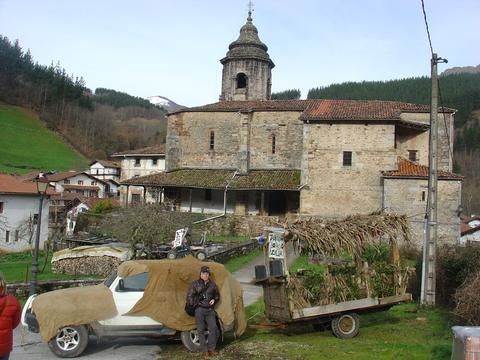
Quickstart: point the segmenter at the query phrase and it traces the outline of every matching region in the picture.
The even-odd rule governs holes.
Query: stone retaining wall
[[[245,255],[261,247],[257,244],[259,243],[255,240],[248,243],[242,244],[238,246],[222,251],[213,254],[208,257],[209,259],[220,263],[224,263],[229,260],[233,258]]]
[[[83,279],[81,280],[60,280],[42,281],[38,282],[38,293],[42,293],[55,290],[73,287],[86,286],[91,285],[95,285],[101,283],[104,279]],[[29,291],[30,283],[14,283],[7,285],[7,292],[12,294],[18,297],[23,297],[27,298],[29,295]]]

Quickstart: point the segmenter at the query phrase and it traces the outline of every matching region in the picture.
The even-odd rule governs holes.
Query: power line
[[[427,22],[427,17],[424,4],[424,0],[421,0],[422,9],[424,17],[424,20],[426,28],[429,44],[432,56],[434,53],[430,35],[428,21]]]

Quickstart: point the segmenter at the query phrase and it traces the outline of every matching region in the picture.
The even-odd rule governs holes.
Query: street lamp
[[[37,222],[37,228],[35,240],[34,249],[32,260],[32,265],[30,287],[30,297],[36,293],[37,282],[38,264],[38,258],[39,248],[41,229],[41,224],[43,205],[44,196],[46,195],[49,183],[44,176],[40,175],[35,179],[37,189],[37,193],[40,195],[39,208]]]

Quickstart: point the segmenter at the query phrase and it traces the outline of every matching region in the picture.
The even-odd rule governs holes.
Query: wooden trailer
[[[257,284],[261,284],[263,288],[266,316],[272,322],[287,324],[303,322],[308,323],[319,329],[330,323],[332,331],[338,338],[346,339],[355,337],[359,331],[360,323],[358,314],[362,313],[387,310],[394,305],[412,301],[412,295],[403,290],[398,291],[394,296],[380,297],[369,297],[317,306],[305,307],[298,307],[298,302],[294,301],[294,295],[290,289],[289,284],[291,277],[288,271],[285,247],[285,236],[286,230],[282,228],[265,228],[264,245],[265,265],[256,266],[255,275]]]

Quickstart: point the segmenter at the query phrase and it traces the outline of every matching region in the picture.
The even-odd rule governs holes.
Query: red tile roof
[[[33,195],[38,195],[36,183],[30,180],[24,180],[18,176],[7,174],[0,174],[0,193],[5,194],[10,194]],[[56,193],[50,188],[46,191],[49,196]]]
[[[100,164],[105,167],[114,168],[120,168],[120,164],[114,161],[104,160],[94,160],[88,165],[91,166],[97,162]]]
[[[227,112],[272,111],[297,111],[302,113],[299,119],[312,121],[331,120],[400,120],[401,113],[408,112],[430,113],[430,106],[393,101],[365,100],[339,100],[317,99],[312,99],[308,100],[275,100],[253,101],[224,101],[202,106],[182,109],[170,114],[186,112],[210,112],[223,111]],[[445,113],[454,112],[454,110],[445,108]]]
[[[418,164],[401,157],[399,157],[397,162],[398,170],[384,171],[383,173],[383,177],[413,178],[428,178],[429,174],[429,168],[426,166]],[[438,171],[438,178],[448,180],[462,180],[463,176],[454,173],[443,171]]]
[[[63,180],[77,175],[82,174],[82,172],[74,171],[68,171],[64,172],[59,172],[51,174],[47,174],[46,176],[49,181],[55,182]]]
[[[479,231],[480,231],[480,226],[475,227],[471,227],[467,224],[462,223],[461,226],[461,234],[462,236],[465,235]]]
[[[139,149],[135,149],[121,152],[115,153],[110,156],[115,157],[119,157],[132,155],[133,156],[137,155],[144,156],[156,155],[158,156],[165,155],[165,144],[160,144],[158,145]]]

